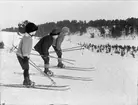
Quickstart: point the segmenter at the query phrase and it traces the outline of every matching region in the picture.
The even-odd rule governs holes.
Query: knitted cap
[[[62,30],[63,33],[70,32],[69,28],[67,27],[63,27]]]
[[[38,30],[38,26],[36,26],[33,22],[32,24],[31,22],[27,24],[25,28],[25,31],[28,33],[30,33]]]
[[[61,29],[56,28],[52,30],[50,34],[51,36],[58,35],[59,35],[61,31],[59,30]]]

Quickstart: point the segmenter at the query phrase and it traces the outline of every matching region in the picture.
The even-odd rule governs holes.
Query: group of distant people
[[[85,43],[81,44],[83,43],[80,43],[78,44],[88,49],[93,52],[100,53],[104,53],[114,55],[112,54],[117,54],[123,57],[125,56],[129,56],[129,55],[133,57],[134,59],[137,55],[138,57],[138,45],[137,47],[128,45],[120,45],[116,44],[114,45],[110,45],[109,43],[104,45],[102,44],[97,45],[90,43],[89,44]]]

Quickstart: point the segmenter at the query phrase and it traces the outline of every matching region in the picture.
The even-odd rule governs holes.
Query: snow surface
[[[61,69],[57,69],[51,68],[51,69],[55,74],[75,76],[92,77],[93,81],[81,81],[77,80],[61,79],[53,78],[57,85],[69,85],[71,89],[66,91],[39,90],[23,88],[14,88],[0,87],[1,95],[1,104],[6,103],[3,105],[137,105],[137,82],[138,58],[130,58],[122,57],[115,55],[113,56],[109,55],[92,53],[86,49],[83,50],[68,52],[63,52],[63,57],[68,59],[72,59],[76,60],[75,65],[71,65],[64,62],[65,64],[70,66],[89,67],[94,67],[93,71],[73,71]],[[1,31],[0,36],[5,45],[5,49],[0,49],[0,70],[1,74],[0,79],[0,83],[17,84],[23,82],[23,75],[14,74],[14,72],[18,72],[22,73],[23,72],[17,60],[15,53],[10,53],[8,49],[12,47],[12,44],[18,45],[20,38],[16,33],[2,32]],[[82,42],[87,42],[91,40],[87,38],[76,36],[71,36],[66,38],[62,45],[62,48],[69,48],[78,45],[75,43]],[[39,76],[35,76],[31,75],[30,78],[38,84],[43,84],[47,85],[51,84],[50,80],[46,77]],[[109,40],[110,44],[120,43],[125,44],[132,44],[136,45],[136,41],[128,40],[115,41]],[[38,65],[43,65],[43,60],[38,56],[31,55],[30,58],[32,60]],[[92,39],[91,41],[96,44],[106,43],[107,41],[99,39]],[[57,60],[50,58],[50,65],[57,65]],[[30,73],[40,73],[30,65]],[[34,38],[34,46],[37,41],[37,38]],[[37,52],[32,51],[33,54]],[[55,54],[51,54],[55,56]]]

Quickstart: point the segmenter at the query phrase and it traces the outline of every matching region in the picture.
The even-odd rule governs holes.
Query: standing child
[[[29,22],[25,27],[25,31],[24,35],[20,41],[16,54],[19,62],[21,66],[24,71],[23,74],[24,78],[23,85],[25,85],[30,86],[34,84],[35,83],[31,81],[29,77],[29,58],[32,48],[32,35],[33,37],[38,29],[38,27],[33,23]]]
[[[63,41],[65,36],[68,34],[69,34],[69,28],[67,27],[63,27],[61,30],[57,28],[53,29],[51,33],[49,34],[51,35],[47,35],[40,39],[40,41],[36,44],[34,48],[35,48],[35,49],[41,56],[44,61],[44,73],[46,73],[46,74],[51,76],[52,75],[54,74],[49,70],[49,51],[48,51],[51,46],[53,47],[58,57],[58,64],[57,66],[61,68],[64,68],[65,66],[62,62],[62,52],[61,45]]]

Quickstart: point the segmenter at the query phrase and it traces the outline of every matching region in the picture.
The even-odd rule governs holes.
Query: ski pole
[[[84,49],[85,48],[74,48],[72,49],[66,49],[64,50],[63,48],[62,52],[66,52],[79,50]],[[52,53],[57,53],[54,51],[50,51],[49,53],[51,54]],[[33,49],[31,49],[34,51],[37,51]]]
[[[62,58],[62,62],[63,61],[67,63],[72,64],[74,63],[68,62],[69,61],[75,62],[75,60],[73,60]],[[59,59],[59,58],[49,55],[49,57],[57,59]],[[16,49],[17,49],[17,47],[13,45],[13,48]],[[32,55],[36,55],[38,56],[40,55],[31,53]],[[41,55],[39,56],[43,56],[45,55]]]
[[[51,77],[44,73],[43,72],[31,59],[29,59],[29,64],[33,66],[33,67],[39,71],[41,72],[39,73],[41,73],[45,76],[46,76],[51,80],[52,84],[54,84],[55,86],[56,82],[51,78],[49,78]],[[15,46],[14,48],[16,48]],[[15,52],[14,50],[13,52]]]
[[[73,65],[75,64],[68,61],[66,60],[68,59],[63,59],[61,58],[62,61]],[[61,59],[53,56],[52,56],[49,55],[49,57],[57,59]]]
[[[78,46],[74,47],[62,49],[62,52],[71,51],[76,50],[83,49],[83,46]],[[51,51],[48,53],[55,53],[55,51]],[[31,49],[35,51],[37,50],[33,49]]]
[[[73,49],[81,47],[84,47],[81,45],[79,46],[78,46],[67,48],[61,50],[64,50]],[[33,49],[34,51],[36,50],[34,49]]]
[[[70,49],[62,50],[62,52],[66,52],[79,50],[84,49],[82,48],[73,48],[75,49]],[[55,51],[51,51],[48,53],[55,53]]]
[[[15,47],[9,47],[6,45],[4,45],[4,49],[10,50],[9,51],[9,53],[14,52],[15,52],[14,49],[15,51]]]
[[[50,76],[44,73],[43,72],[30,58],[29,62],[30,61],[29,63],[42,74],[50,79],[53,85],[54,84],[55,86],[56,83]]]
[[[61,60],[67,63],[74,65],[75,64],[68,61],[76,62],[74,61],[76,60],[73,60],[61,58]],[[59,58],[52,56],[49,55],[49,57],[57,59],[59,59]],[[40,55],[31,53],[32,55],[43,56],[45,55]],[[17,47],[13,45],[13,48],[16,49],[17,49]],[[14,52],[16,51],[11,50]]]
[[[49,55],[49,57],[57,59],[62,59],[64,61],[70,61],[75,62],[75,60],[63,58],[60,58]]]
[[[85,48],[76,48],[74,49],[68,49],[63,51],[63,52],[74,51],[83,49]]]
[[[78,49],[84,47],[82,46],[75,46],[77,47],[66,48],[61,51],[64,51],[69,50],[73,50]]]
[[[68,48],[62,49],[64,50],[69,49],[73,49],[81,47],[84,47],[80,45],[81,46],[77,46]]]
[[[39,71],[41,72],[39,73],[41,73],[45,76],[47,76],[51,81],[53,86],[53,83],[55,86],[56,82],[51,78],[49,78],[51,77],[44,73],[43,72],[31,59],[29,59],[29,64],[33,66],[33,67]],[[17,49],[17,47],[13,47],[16,49]],[[13,51],[13,52],[17,53],[14,51]]]
[[[66,58],[61,58],[61,60],[67,63],[74,65],[75,64],[68,61],[76,62],[74,61],[76,60],[64,59]],[[59,58],[49,55],[49,57],[57,59],[59,59]],[[13,48],[16,49],[17,49],[17,47],[13,45]],[[36,55],[38,56],[40,55],[31,53],[32,55]],[[43,56],[45,55],[41,55],[39,56]],[[14,52],[15,52],[15,51],[14,50]]]
[[[70,64],[74,65],[75,64],[68,61],[76,62],[74,61],[76,60],[73,60],[61,58],[62,62],[63,61]],[[45,56],[43,55],[42,55],[31,53],[31,55],[41,56]],[[48,57],[55,58],[56,59],[61,59],[59,58],[49,55]]]

